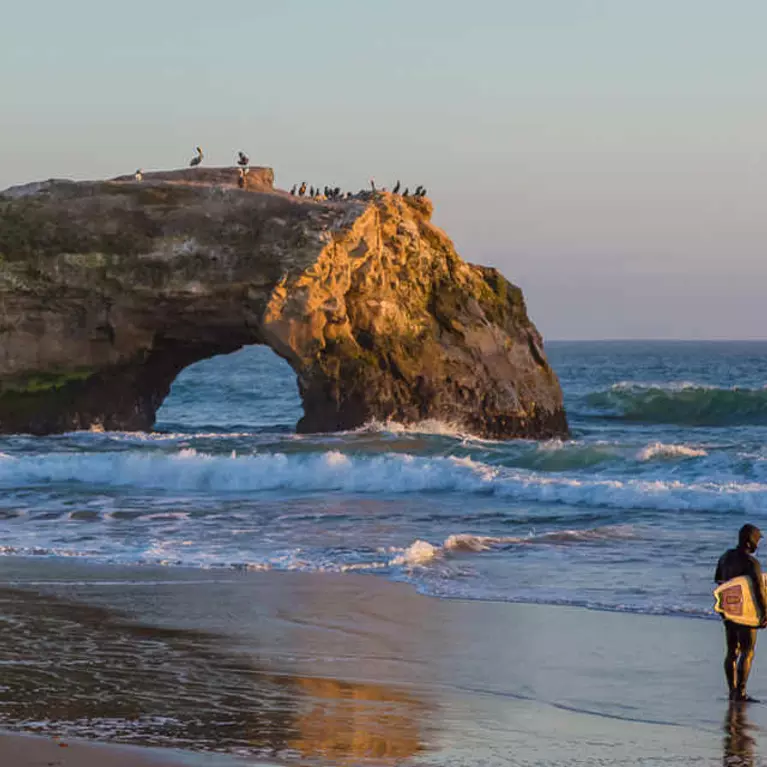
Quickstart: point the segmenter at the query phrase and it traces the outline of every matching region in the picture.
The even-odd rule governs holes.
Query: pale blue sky
[[[250,152],[252,162],[274,166],[280,187],[302,180],[360,188],[372,174],[381,183],[426,184],[437,207],[436,220],[452,236],[465,259],[495,265],[525,290],[531,315],[547,338],[651,337],[656,338],[767,338],[767,45],[767,4],[762,0],[340,0],[223,0],[212,2],[70,0],[63,2],[29,0],[4,7],[0,26],[0,187],[46,177],[90,178],[185,164],[201,143],[211,164],[229,164],[238,148]]]

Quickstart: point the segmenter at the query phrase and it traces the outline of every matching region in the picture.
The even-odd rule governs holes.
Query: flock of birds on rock
[[[377,189],[373,178],[370,182],[371,190],[360,189],[356,194],[349,191],[343,193],[340,187],[330,187],[326,185],[322,188],[312,186],[308,187],[305,181],[300,184],[294,184],[290,191],[290,195],[316,200],[367,199],[379,192],[388,192],[387,187]],[[244,152],[238,151],[236,161],[238,168],[238,176],[237,183],[240,188],[245,188],[245,180],[250,170],[250,159]],[[427,191],[424,186],[418,185],[412,194],[407,186],[401,193],[402,197],[426,197]],[[189,167],[197,167],[202,163],[204,156],[202,148],[197,146],[195,155],[189,162]],[[395,195],[400,194],[401,183],[398,179],[390,192]],[[137,169],[134,175],[135,181],[143,181],[143,169]]]
[[[386,186],[380,189],[376,187],[374,179],[371,179],[371,190],[361,189],[356,193],[349,191],[343,192],[340,187],[330,187],[326,185],[322,188],[307,185],[305,181],[300,184],[294,184],[290,191],[290,195],[316,200],[367,199],[379,192],[388,192]],[[411,195],[408,187],[401,192],[402,197],[426,197],[427,191],[424,186],[418,185]],[[391,194],[400,194],[401,184],[399,179],[391,190]]]

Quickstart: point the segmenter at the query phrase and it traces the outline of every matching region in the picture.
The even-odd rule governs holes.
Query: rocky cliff
[[[288,361],[296,373],[305,413],[297,428],[303,432],[354,428],[372,419],[407,422],[438,418],[478,435],[502,438],[566,435],[567,426],[559,384],[544,355],[541,337],[527,316],[522,292],[495,270],[462,262],[448,237],[431,223],[431,202],[384,193],[341,202],[314,202],[274,190],[271,169],[253,168],[241,190],[234,169],[199,168],[95,182],[47,181],[9,189],[0,195],[0,432],[48,433],[91,428],[148,430],[177,373],[190,363],[249,344],[266,344]]]

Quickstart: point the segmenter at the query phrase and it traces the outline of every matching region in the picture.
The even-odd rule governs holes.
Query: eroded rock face
[[[266,343],[289,362],[296,373],[305,413],[297,427],[304,432],[353,428],[371,420],[409,422],[438,418],[477,435],[503,438],[560,436],[568,433],[559,384],[544,355],[540,335],[528,319],[521,291],[493,269],[463,263],[445,234],[430,223],[431,202],[383,193],[365,201],[313,202],[273,190],[271,169],[251,169],[245,190],[238,188],[235,169],[199,168],[95,182],[50,181],[13,188],[0,195],[0,432],[46,433],[89,428],[144,430],[151,428],[157,410],[179,371],[192,362],[250,344]]]

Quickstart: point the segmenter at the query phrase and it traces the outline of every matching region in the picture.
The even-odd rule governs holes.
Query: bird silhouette
[[[297,187],[297,184],[294,184],[291,189],[290,191],[290,195],[295,196]]]
[[[304,196],[306,192],[307,186],[306,182],[302,182],[299,189],[298,194],[298,195],[302,197]]]
[[[405,197],[409,196],[409,188],[406,187],[404,191],[403,192],[403,197]]]
[[[204,155],[201,147],[197,146],[196,149],[197,154],[189,163],[190,167],[195,167],[201,164]]]
[[[398,194],[401,185],[399,180],[398,179],[395,185],[392,190],[393,195],[394,194]]]

